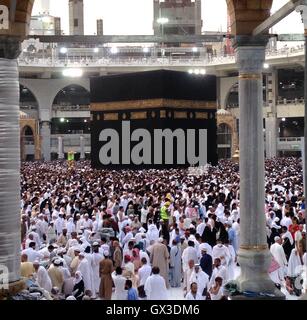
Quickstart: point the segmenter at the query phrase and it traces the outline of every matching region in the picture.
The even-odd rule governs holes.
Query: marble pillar
[[[41,124],[41,135],[42,145],[41,143],[42,151],[42,157],[44,160],[45,161],[50,161],[51,159],[51,133],[50,122],[46,121],[43,121]]]
[[[278,153],[277,146],[277,142],[279,134],[278,135],[279,122],[277,118],[276,114],[273,114],[268,116],[265,120],[266,126],[266,133],[265,131],[266,137],[266,158],[268,159],[272,158],[277,157]]]
[[[276,70],[274,70],[267,74],[267,98],[268,112],[265,119],[266,127],[265,136],[266,134],[266,158],[270,159],[271,158],[277,157],[278,153],[277,146],[277,140],[279,135],[278,130],[279,122],[277,116],[277,103],[276,99],[277,93],[277,83],[278,79]]]
[[[241,269],[241,273],[238,279],[236,280],[240,291],[267,292],[282,296],[269,277],[268,272],[271,262],[271,255],[267,245],[264,208],[264,150],[263,127],[263,87],[262,76],[263,66],[265,59],[265,47],[267,42],[266,38],[254,39],[248,36],[238,36],[236,39],[236,59],[239,71],[239,97],[240,119],[239,141],[240,147],[240,244],[238,255],[238,259]]]
[[[20,52],[20,40],[17,38],[11,38],[0,35],[0,270],[4,272],[1,275],[2,280],[5,277],[3,284],[7,282],[14,283],[20,280],[20,176],[20,129],[19,116],[19,77],[17,59]]]
[[[80,136],[80,160],[84,160],[85,158],[85,140],[84,136]]]
[[[63,146],[63,137],[58,137],[58,158],[59,160],[63,160],[64,159]]]

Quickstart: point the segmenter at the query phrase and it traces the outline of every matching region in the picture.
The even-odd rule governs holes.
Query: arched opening
[[[239,107],[239,100],[238,91],[239,87],[238,82],[233,85],[228,94],[226,101],[226,108],[234,108]]]
[[[21,160],[26,161],[34,161],[35,159],[35,139],[33,129],[29,126],[27,125],[22,129],[21,134]]]
[[[218,126],[217,131],[218,151],[218,158],[221,159],[227,159],[231,158],[232,154],[232,149],[231,151],[232,145],[232,134],[231,129],[227,124],[223,123]]]
[[[238,108],[239,106],[239,84],[237,81],[230,89],[226,99],[226,104],[225,104],[227,109],[232,108]],[[266,79],[264,75],[263,80],[263,106],[265,106],[267,100],[266,87]]]
[[[21,84],[20,87],[20,110],[25,113],[31,118],[36,119],[38,119],[38,103],[36,98],[32,92],[25,86]]]
[[[72,84],[60,90],[56,96],[53,103],[52,109],[52,113],[51,130],[52,134],[90,134],[90,110],[89,112],[90,104],[90,93],[83,87],[79,85]],[[72,118],[72,111],[74,112],[74,116]]]
[[[83,86],[72,84],[59,91],[54,100],[52,108],[51,133],[52,134],[51,143],[51,155],[52,159],[57,159],[59,152],[59,137],[63,138],[63,151],[66,159],[67,157],[67,152],[71,151],[75,152],[75,160],[80,156],[81,150],[80,137],[84,135],[85,141],[85,146],[84,146],[86,155],[88,155],[90,150],[90,93]]]
[[[83,87],[79,85],[72,84],[60,90],[56,96],[53,103],[53,107],[56,108],[62,106],[62,107],[77,106],[88,106],[90,103],[90,93]]]

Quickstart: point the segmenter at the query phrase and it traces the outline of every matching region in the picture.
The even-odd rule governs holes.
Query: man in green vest
[[[170,215],[169,211],[169,207],[171,203],[169,202],[165,202],[165,204],[161,207],[160,214],[161,218],[166,225],[168,225]]]

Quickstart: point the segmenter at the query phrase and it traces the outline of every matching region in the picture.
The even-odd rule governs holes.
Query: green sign
[[[74,154],[75,153],[72,152],[68,153],[68,161],[74,161]]]

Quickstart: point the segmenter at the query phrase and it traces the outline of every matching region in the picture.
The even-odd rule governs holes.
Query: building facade
[[[164,68],[181,71],[192,72],[191,76],[201,77],[203,69],[209,74],[217,75],[218,103],[220,110],[217,114],[218,133],[218,151],[220,158],[231,158],[238,149],[239,117],[238,84],[238,76],[233,55],[225,56],[222,50],[214,57],[208,56],[201,46],[197,48],[200,55],[193,55],[193,48],[167,48],[168,56],[163,59],[155,55],[154,48],[146,46],[146,53],[144,48],[135,44],[125,47],[118,47],[116,53],[114,47],[92,48],[68,48],[68,53],[64,55],[59,52],[61,47],[53,43],[50,47],[58,47],[53,53],[47,50],[48,45],[45,44],[45,58],[39,50],[33,52],[28,51],[21,54],[19,63],[21,88],[20,94],[21,100],[21,110],[38,121],[40,130],[41,142],[41,155],[46,160],[58,158],[58,148],[59,138],[63,139],[63,155],[72,150],[77,153],[77,158],[82,154],[80,139],[84,144],[84,150],[86,159],[90,156],[90,143],[89,78],[93,76],[159,69]],[[303,134],[304,101],[303,86],[304,47],[289,47],[273,51],[268,50],[266,60],[267,64],[263,76],[263,134],[265,141],[265,153],[268,158],[280,155],[290,155],[299,156],[301,152],[301,138]],[[83,74],[80,78],[63,77],[62,70],[76,65],[82,69]],[[33,159],[34,154],[29,153],[27,159]]]
[[[202,29],[201,6],[201,0],[167,0],[163,1],[159,0],[154,0],[153,4],[154,6],[154,19],[153,26],[155,35],[170,34],[197,35],[201,34]],[[158,18],[167,18],[168,22],[163,26],[159,22]]]
[[[70,35],[84,35],[84,5],[83,0],[69,0],[69,25]]]

